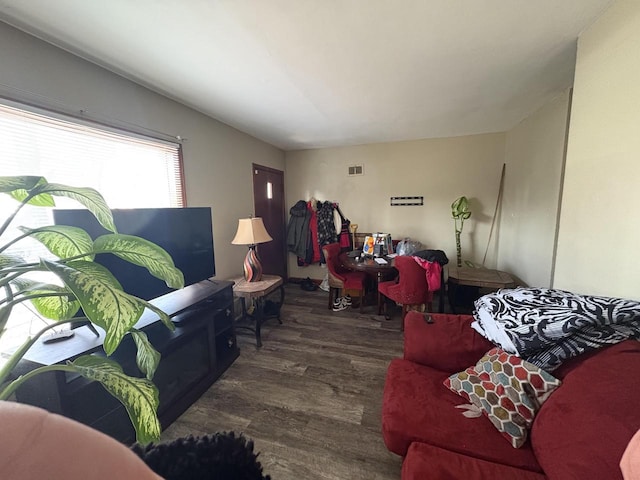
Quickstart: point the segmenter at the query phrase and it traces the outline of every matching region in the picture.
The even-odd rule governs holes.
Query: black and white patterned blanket
[[[475,302],[475,307],[473,328],[505,350],[518,355],[545,370],[551,371],[567,359],[582,353],[631,338],[640,339],[640,302],[608,297],[577,295],[566,291],[551,289],[516,288],[503,290],[483,296]]]

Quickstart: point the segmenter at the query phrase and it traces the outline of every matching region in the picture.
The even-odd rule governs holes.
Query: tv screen
[[[176,267],[182,271],[186,286],[215,276],[215,265],[211,213],[211,209],[207,207],[183,208],[113,209],[113,216],[118,233],[134,235],[144,238],[164,248],[171,256]],[[149,300],[172,291],[163,281],[151,276],[145,268],[134,265],[111,254],[98,254],[94,260],[108,268],[121,284],[126,292],[143,299]],[[101,226],[89,211],[80,209],[53,209],[53,216],[55,224],[75,226],[83,229],[94,239],[101,235],[110,233]]]

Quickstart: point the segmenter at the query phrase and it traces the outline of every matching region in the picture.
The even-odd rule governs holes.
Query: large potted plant
[[[451,206],[451,211],[454,222],[457,259],[457,266],[462,267],[461,242],[461,234],[463,229],[464,221],[470,217],[471,213],[469,209],[468,199],[463,195],[454,201]]]
[[[96,190],[48,183],[43,177],[33,176],[15,177],[0,177],[0,193],[8,194],[19,202],[15,210],[6,218],[0,227],[0,307],[0,336],[4,331],[14,307],[21,302],[30,302],[40,315],[54,321],[31,338],[26,339],[0,370],[0,400],[7,400],[22,384],[40,373],[52,371],[74,372],[90,380],[99,382],[124,405],[133,424],[138,442],[145,443],[159,439],[161,430],[157,415],[158,391],[151,381],[161,356],[149,342],[145,334],[134,327],[146,308],[152,310],[169,329],[175,328],[169,316],[148,302],[124,292],[116,278],[104,267],[93,261],[97,253],[111,253],[129,262],[146,268],[150,274],[165,281],[171,288],[182,288],[184,283],[183,275],[175,266],[169,254],[158,246],[142,238],[117,233],[111,212],[102,196]],[[55,327],[72,321],[81,307],[93,329],[96,325],[106,332],[103,346],[107,358],[85,355],[63,364],[43,366],[17,378],[11,378],[11,373],[30,347],[43,335]],[[101,225],[111,233],[92,240],[84,230],[74,227],[57,225],[34,228],[20,227],[21,234],[7,241],[3,239],[17,214],[26,204],[45,207],[55,206],[53,197],[68,197],[78,202],[91,211]],[[131,335],[137,347],[137,366],[146,378],[131,377],[125,374],[119,364],[107,357],[115,351],[126,335]],[[43,244],[56,258],[30,263],[15,255],[7,253],[7,249],[27,237],[34,238]],[[35,272],[52,272],[60,280],[59,284],[42,282],[30,277]]]

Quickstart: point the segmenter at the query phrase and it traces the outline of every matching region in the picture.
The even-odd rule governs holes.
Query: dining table
[[[383,281],[391,279],[398,275],[398,270],[393,266],[394,261],[393,258],[386,257],[374,257],[362,255],[355,256],[352,252],[344,252],[339,255],[339,260],[344,267],[352,271],[357,271],[366,273],[368,277],[372,280],[377,297],[378,315],[382,315],[383,304],[382,300],[382,296],[378,291],[378,284]],[[386,263],[376,262],[376,258],[384,259]]]

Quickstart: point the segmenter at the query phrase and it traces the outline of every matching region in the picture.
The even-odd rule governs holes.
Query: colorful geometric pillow
[[[548,373],[516,356],[496,347],[487,352],[474,366],[451,376],[444,381],[445,386],[468,400],[478,407],[515,449],[521,447],[527,439],[528,430],[532,425],[535,415],[543,403],[561,382]]]

